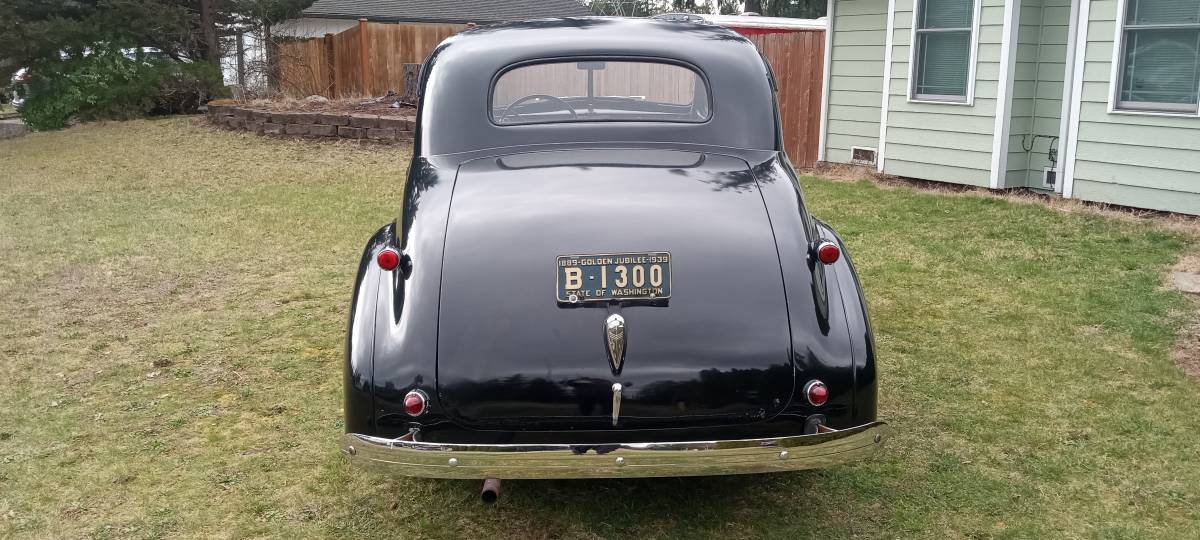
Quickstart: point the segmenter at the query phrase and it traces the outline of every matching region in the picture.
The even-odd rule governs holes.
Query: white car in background
[[[23,105],[28,92],[27,85],[29,78],[29,70],[26,68],[20,68],[12,77],[10,86],[13,92],[12,101],[13,106],[19,111]]]

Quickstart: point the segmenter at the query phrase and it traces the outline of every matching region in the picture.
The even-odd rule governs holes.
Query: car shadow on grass
[[[380,482],[346,500],[348,513],[357,515],[348,528],[364,533],[382,531],[405,531],[427,537],[471,536],[481,531],[490,531],[504,537],[538,538],[653,537],[760,537],[769,531],[798,530],[820,521],[820,529],[839,531],[836,535],[852,534],[844,512],[870,514],[866,521],[886,520],[881,505],[856,498],[854,482],[838,481],[843,475],[820,470],[770,474],[665,478],[564,480],[503,480],[499,502],[490,506],[480,501],[481,480],[437,480],[379,476]],[[826,495],[820,502],[812,498],[814,494]]]

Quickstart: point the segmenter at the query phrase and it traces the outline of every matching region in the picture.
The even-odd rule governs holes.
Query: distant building
[[[303,12],[300,18],[282,23],[272,30],[276,35],[299,37],[320,37],[327,33],[338,33],[352,27],[360,17],[372,22],[392,23],[459,24],[471,23],[484,24],[517,20],[559,17],[575,17],[592,15],[586,6],[576,0],[506,0],[501,2],[490,0],[318,0]]]

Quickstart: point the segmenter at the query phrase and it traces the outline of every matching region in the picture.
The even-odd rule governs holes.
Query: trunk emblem
[[[612,424],[615,428],[618,423],[623,387],[620,383],[614,383],[612,386],[613,397],[612,406]]]
[[[626,347],[626,326],[625,319],[619,314],[612,314],[605,320],[605,333],[608,355],[611,367],[614,374],[619,374],[623,365]]]

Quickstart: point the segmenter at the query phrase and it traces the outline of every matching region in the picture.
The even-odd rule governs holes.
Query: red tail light
[[[829,395],[828,390],[825,384],[818,380],[812,380],[807,383],[804,388],[804,393],[809,403],[814,406],[821,406],[827,402]]]
[[[827,265],[832,264],[838,261],[840,257],[840,248],[834,243],[827,241],[822,241],[817,245],[816,250],[817,257],[820,262]]]
[[[391,271],[398,267],[400,260],[399,252],[391,248],[386,248],[377,254],[377,264],[384,270]]]
[[[427,405],[427,397],[425,393],[419,390],[413,390],[406,395],[404,401],[405,412],[411,416],[419,416],[425,412]]]

